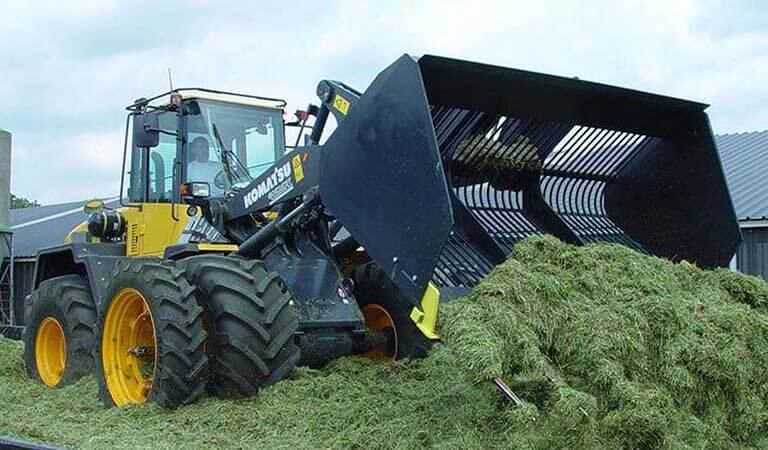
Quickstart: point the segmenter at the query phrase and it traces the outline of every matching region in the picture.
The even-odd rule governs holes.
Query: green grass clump
[[[25,378],[19,343],[0,339],[0,434],[76,448],[206,448],[532,448],[768,448],[768,317],[765,312],[768,286],[759,279],[725,271],[703,271],[688,263],[675,264],[612,245],[569,246],[549,237],[534,237],[517,245],[515,256],[495,269],[468,297],[442,306],[440,327],[444,341],[425,359],[384,365],[361,358],[341,358],[322,370],[299,369],[296,380],[281,382],[250,398],[226,401],[207,398],[194,405],[170,412],[153,405],[105,410],[98,399],[95,381],[90,377],[64,389],[50,390]],[[501,376],[525,402],[519,407],[502,398],[489,380]]]
[[[518,190],[521,179],[527,175],[538,173],[542,167],[537,148],[528,137],[521,135],[516,137],[511,144],[506,145],[498,141],[480,135],[467,138],[456,147],[454,160],[459,172],[465,172],[481,178],[488,182],[497,189],[513,189]]]

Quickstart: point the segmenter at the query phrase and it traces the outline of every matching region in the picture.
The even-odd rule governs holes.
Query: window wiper
[[[226,151],[230,157],[234,160],[241,170],[241,171],[247,179],[246,181],[251,181],[254,179],[253,178],[248,171],[246,167],[233,151],[225,149],[224,148],[225,153]]]
[[[244,181],[248,182],[253,180],[245,167],[234,152],[226,148],[221,137],[216,124],[212,124],[212,129],[215,137],[218,142],[222,152],[222,161],[225,167],[225,172],[232,187],[236,184],[235,177],[239,181]],[[230,161],[231,157],[241,169],[244,174],[246,179],[239,174],[237,170],[233,171]]]
[[[216,139],[222,152],[222,162],[224,166],[224,170],[230,184],[233,185],[234,183],[228,160],[228,156],[221,137],[217,127],[215,123],[211,125],[214,136]]]

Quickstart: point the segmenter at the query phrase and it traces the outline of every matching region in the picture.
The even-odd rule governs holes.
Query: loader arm
[[[297,147],[276,161],[274,165],[244,187],[232,193],[223,204],[224,222],[229,222],[273,207],[278,204],[283,203],[301,196],[313,187],[317,186],[320,152],[318,147]]]

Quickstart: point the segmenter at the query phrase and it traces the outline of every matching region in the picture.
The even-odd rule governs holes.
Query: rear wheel
[[[93,370],[94,329],[96,312],[90,289],[86,280],[78,275],[67,275],[42,281],[38,289],[33,292],[25,310],[25,320],[26,326],[23,338],[25,345],[25,362],[28,376],[41,381],[49,387],[62,387],[75,381]]]
[[[134,260],[124,259],[116,262],[99,311],[98,329],[99,343],[96,348],[96,368],[103,400],[109,406],[122,406],[155,400],[164,407],[173,408],[196,401],[204,392],[207,360],[203,347],[206,337],[202,322],[203,310],[197,304],[192,287],[186,282],[183,271],[167,263],[150,260]]]
[[[390,348],[384,349],[376,349],[369,351],[364,355],[379,360],[393,360],[412,357],[425,357],[433,343],[416,326],[410,317],[413,306],[402,294],[396,286],[373,262],[355,268],[353,277],[355,288],[355,297],[364,315],[366,326],[370,331],[380,333],[392,333]]]
[[[179,264],[186,268],[187,279],[196,287],[200,303],[204,306],[209,334],[208,351],[212,364],[212,375],[209,386],[211,392],[220,397],[242,396],[255,394],[261,386],[270,385],[288,376],[294,369],[300,358],[299,349],[293,341],[298,327],[298,322],[290,305],[291,295],[280,277],[275,273],[267,271],[261,261],[247,260],[217,255],[199,255],[182,260]]]

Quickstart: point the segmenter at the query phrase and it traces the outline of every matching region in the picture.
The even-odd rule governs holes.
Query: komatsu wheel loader
[[[570,243],[617,242],[647,253],[709,267],[727,265],[741,238],[706,114],[706,105],[594,83],[432,56],[403,56],[382,71],[363,94],[338,81],[323,80],[316,89],[321,104],[297,113],[297,122],[285,123],[283,100],[202,89],[178,89],[128,106],[120,208],[110,210],[98,201],[87,203],[88,220],[71,232],[64,245],[39,251],[34,290],[26,305],[25,355],[29,374],[51,387],[62,386],[94,370],[105,402],[116,406],[154,401],[171,408],[196,401],[205,391],[218,396],[247,395],[289,376],[297,365],[319,366],[342,355],[363,354],[382,360],[424,356],[436,340],[439,304],[464,294],[514,251],[515,242],[535,233],[548,233]],[[285,126],[297,127],[300,138],[295,146],[286,145]],[[329,115],[337,126],[320,144]]]

